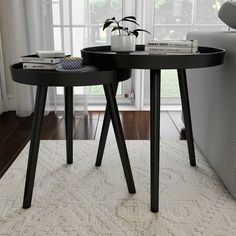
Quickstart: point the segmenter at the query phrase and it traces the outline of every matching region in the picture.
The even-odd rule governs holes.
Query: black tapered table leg
[[[33,189],[36,170],[40,140],[40,136],[43,118],[44,114],[45,106],[47,91],[47,87],[45,86],[38,86],[37,89],[35,104],[33,120],[32,129],[32,134],[28,159],[28,163],[26,177],[24,196],[23,203],[23,208],[25,209],[30,208],[31,205]]]
[[[122,129],[121,122],[119,117],[119,113],[116,100],[115,95],[113,88],[111,84],[107,84],[103,85],[107,102],[108,107],[114,130],[117,143],[123,168],[128,188],[129,193],[133,193],[132,194],[136,192],[132,173],[128,156],[128,154],[124,137]]]
[[[186,131],[186,135],[188,147],[190,163],[191,166],[196,166],[195,153],[194,146],[194,142],[192,129],[191,116],[190,109],[188,92],[187,81],[186,70],[184,69],[178,69],[178,76],[180,91],[182,104],[182,108],[183,112],[184,120]]]
[[[151,174],[151,211],[155,213],[156,212],[158,212],[159,208],[159,167],[160,137],[160,87],[161,71],[159,70],[151,70],[150,75],[150,148],[151,158],[150,162]]]
[[[103,156],[106,142],[107,137],[110,124],[110,117],[108,107],[108,105],[106,105],[106,107],[104,117],[101,133],[98,149],[96,161],[95,166],[101,166]],[[113,85],[114,94],[116,94],[118,86],[118,83],[117,83]]]
[[[65,114],[66,140],[66,150],[67,160],[67,164],[72,164],[73,162],[73,87],[66,87],[64,88],[65,104]]]

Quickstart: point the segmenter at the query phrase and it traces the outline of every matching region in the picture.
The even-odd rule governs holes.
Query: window
[[[135,15],[142,27],[153,32],[152,37],[155,39],[185,39],[187,33],[191,31],[227,30],[227,27],[219,20],[217,15],[220,7],[227,0],[131,0],[127,1],[123,0],[52,0],[54,40],[55,49],[61,49],[74,56],[79,56],[81,48],[93,45],[104,45],[110,43],[110,30],[103,31],[102,27],[104,20],[113,16],[120,17],[130,15]],[[149,73],[141,71],[134,71],[133,74],[135,78],[124,82],[118,87],[118,101],[127,102],[131,102],[123,95],[130,94],[133,90],[135,93],[135,104],[137,109],[142,109],[143,105],[149,104]],[[175,70],[166,70],[162,72],[162,85],[161,90],[162,100],[162,104],[180,104],[179,92],[177,74]],[[86,90],[86,94],[90,95],[92,102],[100,101],[104,90],[99,86],[84,88],[75,88],[75,94],[83,94]],[[138,43],[143,43],[145,40],[150,39],[150,35],[144,34],[138,38]],[[58,94],[62,94],[64,90],[58,89]]]
[[[121,19],[123,12],[123,7],[122,0],[52,0],[53,27],[54,37],[54,46],[56,50],[64,50],[66,54],[70,54],[73,56],[80,56],[80,50],[85,47],[92,45],[105,45],[110,43],[110,30],[103,31],[102,28],[104,20],[114,15],[115,16]],[[102,86],[93,86],[85,88],[79,87],[74,88],[74,93],[78,95],[83,93],[96,97],[93,102],[100,101],[104,101],[101,99],[97,99],[97,97],[103,95],[103,90]],[[117,95],[123,98],[125,94],[130,92],[130,79],[126,82],[120,83],[118,88]],[[63,94],[63,88],[57,88],[57,94]]]
[[[185,39],[188,32],[193,31],[209,31],[226,30],[227,28],[218,18],[218,11],[221,5],[227,1],[223,0],[155,0],[154,32],[154,39],[169,39],[167,40],[176,39]],[[161,91],[162,97],[179,97],[179,91],[177,78],[177,74],[175,70],[167,70],[162,72],[162,89]]]

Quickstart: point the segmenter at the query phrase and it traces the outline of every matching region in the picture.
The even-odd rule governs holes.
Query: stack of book
[[[153,41],[149,41],[145,46],[145,51],[149,53],[150,54],[171,55],[192,54],[198,53],[198,41],[196,40],[174,40],[176,41],[168,40],[155,40]]]
[[[35,54],[31,55],[23,56],[20,58],[19,59],[20,62],[23,62],[23,69],[27,69],[32,70],[30,69],[43,70],[56,70],[58,66],[65,56],[65,53],[62,51],[39,51]]]

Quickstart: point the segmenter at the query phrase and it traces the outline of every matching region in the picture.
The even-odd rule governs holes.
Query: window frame
[[[197,0],[193,0],[194,4],[191,24],[155,24],[155,0],[130,0],[128,1],[122,0],[122,16],[129,15],[135,15],[142,28],[146,29],[152,34],[141,34],[137,40],[137,44],[142,44],[152,39],[152,35],[154,37],[155,28],[161,26],[186,27],[190,27],[190,31],[192,31],[198,27],[221,27],[221,24],[200,24],[196,22],[196,15],[197,13],[194,9],[196,8]],[[136,110],[142,110],[149,105],[149,89],[147,88],[149,83],[149,78],[148,80],[149,73],[148,71],[140,70],[133,70],[132,78],[124,82],[125,83],[123,94],[129,94],[134,91],[135,97],[135,101],[134,106]],[[105,100],[104,96],[96,95],[87,95],[88,104],[91,105],[105,105]],[[161,105],[180,105],[181,103],[180,97],[161,97]],[[88,24],[72,25],[76,27],[88,28],[93,27],[98,27],[102,24],[90,24],[90,21]],[[120,104],[130,104],[130,100],[122,96],[117,96],[118,102]],[[61,31],[62,45],[64,45],[64,33],[63,29],[67,26],[59,25],[53,25],[53,27],[60,27]],[[69,14],[70,22],[72,22],[72,14]],[[75,102],[79,97],[81,95],[75,95]],[[60,100],[63,101],[61,95],[58,95]],[[70,4],[73,0],[69,0]],[[87,4],[89,5],[89,1],[87,0]],[[74,39],[70,36],[70,40]],[[71,26],[70,31],[73,31]],[[52,2],[54,0],[49,0]],[[64,1],[58,0],[60,2]],[[60,10],[62,15],[62,10]],[[71,42],[69,43],[73,46]]]
[[[137,0],[144,10],[144,16],[146,15],[151,16],[143,22],[143,27],[148,30],[152,34],[150,35],[146,35],[144,42],[145,41],[146,42],[153,39],[155,36],[155,28],[159,26],[164,27],[164,26],[183,27],[190,27],[190,31],[188,32],[194,31],[195,28],[200,26],[205,27],[203,26],[214,27],[221,27],[224,25],[222,24],[202,24],[196,23],[196,16],[197,12],[195,10],[197,2],[197,0],[193,0],[193,11],[191,24],[156,24],[155,21],[155,0],[146,0],[145,2],[145,6],[142,0]],[[143,87],[143,91],[142,93],[139,97],[140,100],[138,104],[139,104],[141,110],[146,110],[146,109],[150,104],[149,100],[150,98],[150,94],[149,71],[144,71],[140,73],[141,80],[139,85]],[[181,98],[179,97],[161,97],[161,104],[162,106],[169,105],[175,105],[180,106],[181,104]],[[227,27],[224,28],[227,30]],[[136,98],[138,97],[137,95]]]
[[[86,15],[87,20],[87,24],[73,24],[72,21],[72,0],[68,0],[69,6],[69,24],[64,24],[64,22],[63,15],[64,17],[63,8],[63,1],[59,0],[60,1],[51,0],[51,7],[53,3],[59,5],[60,20],[59,24],[52,24],[53,28],[53,32],[56,28],[60,29],[61,39],[61,50],[64,50],[64,28],[68,28],[70,32],[70,50],[73,54],[73,29],[77,28],[81,28],[86,29],[84,30],[88,32],[92,27],[98,27],[98,28],[102,27],[102,24],[95,23],[91,23],[90,20],[90,12],[89,0],[86,0],[87,7],[88,11]],[[88,105],[102,105],[106,104],[105,96],[101,95],[91,94],[91,87],[87,87],[86,89],[85,87],[85,95],[74,94],[74,99],[76,104],[76,101],[84,96],[88,97],[87,98]],[[117,102],[120,104],[131,104],[130,100],[127,95],[131,94],[132,90],[132,85],[131,79],[121,82],[122,84],[122,95],[117,95]],[[130,10],[131,9],[127,10],[129,8],[134,9],[133,4],[136,0],[128,1],[122,0],[122,17],[125,15],[130,14],[134,14],[133,12],[131,13]],[[63,101],[63,97],[62,99],[63,94],[57,94],[57,100],[60,105]],[[88,37],[88,44],[90,44],[90,37]],[[110,31],[108,31],[108,36],[110,33]],[[53,11],[52,13],[52,19],[53,17]]]

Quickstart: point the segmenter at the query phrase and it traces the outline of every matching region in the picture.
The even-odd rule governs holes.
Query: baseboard
[[[5,108],[4,105],[3,101],[0,101],[0,111],[4,111]]]
[[[7,94],[8,102],[8,110],[12,111],[13,109],[14,111],[16,106],[15,101],[15,96],[11,94],[9,94],[8,96]]]
[[[181,111],[182,109],[181,105],[177,104],[171,105],[172,104],[167,104],[165,105],[161,105],[161,111]],[[119,110],[122,111],[138,111],[141,109],[139,109],[133,104],[120,104],[119,106]],[[8,97],[8,110],[15,110],[15,99],[14,95],[9,94]],[[105,105],[98,104],[96,105],[88,105],[88,110],[93,111],[104,111],[105,109]],[[142,109],[143,111],[147,111],[150,110],[150,105],[144,105]],[[57,110],[64,110],[64,105],[58,105],[57,108]]]

